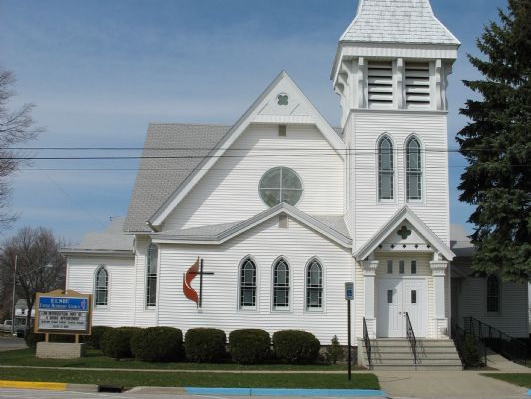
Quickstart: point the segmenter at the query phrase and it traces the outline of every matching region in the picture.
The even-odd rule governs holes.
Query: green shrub
[[[479,352],[476,343],[476,339],[470,334],[465,334],[464,338],[463,353],[463,361],[466,367],[471,367],[473,368],[480,367],[482,364]]]
[[[242,329],[233,331],[229,335],[229,349],[233,361],[240,364],[255,364],[263,361],[269,358],[271,341],[270,336],[266,331],[259,329]]]
[[[106,356],[118,359],[133,357],[131,351],[131,346],[130,342],[134,333],[141,330],[141,328],[133,327],[121,327],[119,328],[111,329],[104,332],[100,341],[101,349]]]
[[[100,342],[103,335],[106,331],[113,329],[112,327],[104,326],[93,326],[91,329],[91,335],[82,336],[82,340],[89,348],[94,349],[101,349],[101,345]]]
[[[195,328],[187,331],[185,338],[185,352],[187,359],[193,362],[209,362],[221,360],[225,355],[226,335],[224,331],[218,329],[208,328]]]
[[[273,334],[273,344],[275,355],[282,360],[289,363],[308,363],[315,362],[319,356],[320,344],[319,340],[312,334],[308,332],[296,330],[281,330],[283,331],[278,331]]]
[[[46,339],[44,334],[35,334],[33,328],[30,328],[25,331],[24,335],[24,339],[26,343],[26,344],[30,349],[35,350],[36,348],[37,342],[42,342]]]
[[[177,360],[182,356],[183,350],[182,333],[179,329],[168,327],[150,327],[137,332],[131,337],[131,350],[134,357],[139,360],[149,362]]]
[[[340,361],[343,359],[344,353],[343,349],[340,345],[339,341],[336,335],[335,334],[331,340],[331,345],[329,345],[326,349],[327,360],[335,365],[338,360]]]

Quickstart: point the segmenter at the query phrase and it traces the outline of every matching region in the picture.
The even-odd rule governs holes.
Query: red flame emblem
[[[189,300],[193,301],[197,304],[199,302],[199,298],[197,293],[191,286],[191,281],[195,278],[199,271],[199,257],[196,262],[192,265],[184,275],[183,280],[183,293]]]

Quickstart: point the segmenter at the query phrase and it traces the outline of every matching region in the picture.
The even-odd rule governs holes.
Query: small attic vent
[[[405,68],[405,79],[406,83],[405,87],[406,93],[406,103],[407,107],[429,107],[430,103],[430,86],[429,63],[406,63]]]
[[[285,125],[278,125],[278,136],[281,137],[286,137],[287,135],[287,126]]]
[[[368,62],[368,96],[369,106],[392,106],[393,102],[393,79],[392,62],[385,62],[382,61],[378,62]]]
[[[278,227],[280,228],[287,229],[288,227],[288,215],[284,214],[279,214],[279,222]]]

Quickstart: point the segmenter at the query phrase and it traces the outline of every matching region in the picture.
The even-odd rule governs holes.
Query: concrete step
[[[373,365],[373,370],[400,370],[409,371],[413,370],[424,371],[448,370],[459,371],[463,370],[462,366],[443,365],[439,366],[429,366],[421,365],[415,366],[411,365],[407,366],[401,365],[396,365],[392,366],[386,365]]]
[[[449,353],[447,354],[428,354],[430,355],[420,354],[418,355],[418,359],[447,360],[461,361],[458,354]],[[373,353],[370,358],[376,359],[374,358],[383,359],[412,359],[414,358],[412,353],[387,353],[383,354]],[[367,359],[366,353],[363,358]]]

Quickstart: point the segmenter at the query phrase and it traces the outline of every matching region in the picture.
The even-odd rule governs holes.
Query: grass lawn
[[[35,353],[30,349],[15,350],[0,352],[0,365],[27,366],[75,367],[90,368],[118,368],[141,369],[152,369],[181,370],[185,369],[200,370],[262,370],[283,371],[287,370],[300,371],[326,370],[327,371],[342,371],[346,370],[346,364],[330,365],[325,364],[309,365],[270,364],[262,365],[241,365],[230,363],[201,364],[197,363],[177,362],[154,363],[142,362],[131,359],[124,359],[119,361],[102,355],[101,351],[97,350],[89,350],[86,357],[78,359],[40,359],[35,357]]]
[[[297,374],[275,373],[250,374],[232,373],[203,373],[157,372],[152,370],[132,371],[117,371],[110,373],[106,371],[65,370],[55,369],[27,369],[12,367],[14,368],[0,368],[0,380],[36,381],[93,384],[105,384],[121,386],[130,388],[137,386],[157,386],[234,387],[257,388],[286,388],[361,389],[379,389],[379,384],[376,375],[368,373],[353,374],[352,381],[348,381],[346,375],[331,374]]]
[[[481,375],[497,379],[516,385],[527,388],[531,388],[531,374],[521,373],[515,373],[485,374],[487,373]]]

